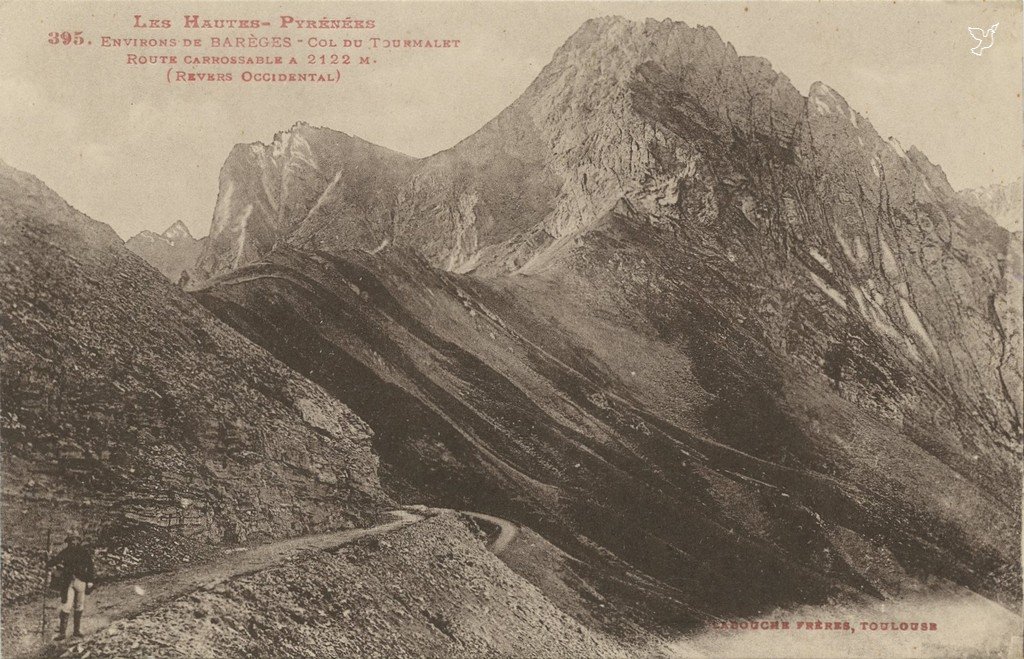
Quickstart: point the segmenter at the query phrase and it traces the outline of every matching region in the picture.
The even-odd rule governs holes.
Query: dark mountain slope
[[[522,291],[501,290],[467,277],[440,273],[413,255],[390,249],[380,253],[309,254],[278,247],[268,262],[243,268],[197,294],[204,305],[348,404],[375,429],[375,447],[381,457],[383,478],[400,496],[502,514],[536,529],[595,570],[586,576],[601,592],[649,624],[682,625],[729,613],[750,612],[783,603],[897,594],[936,574],[998,596],[1011,586],[999,581],[1008,564],[1013,530],[1006,508],[974,484],[956,481],[951,471],[891,428],[830,392],[824,380],[795,394],[791,405],[774,388],[788,367],[768,354],[760,363],[738,365],[727,360],[735,335],[673,354],[663,340],[627,334],[604,318],[574,316],[571,328],[563,325],[568,308],[546,319],[550,306],[524,307]],[[653,371],[682,374],[673,421],[640,402],[661,389]],[[628,382],[595,350],[618,350],[636,357]],[[933,479],[948,479],[966,513],[940,505]],[[845,447],[827,432],[840,426],[856,448]],[[712,311],[694,309],[695,322],[712,324]],[[832,416],[825,429],[812,431],[814,415]]]
[[[4,600],[36,588],[48,530],[58,544],[68,529],[77,529],[100,550],[100,567],[108,576],[165,567],[214,543],[247,541],[345,525],[363,520],[387,501],[380,491],[367,426],[340,403],[223,324],[127,249],[110,228],[77,212],[35,178],[0,164],[0,341],[3,347],[2,382]]]

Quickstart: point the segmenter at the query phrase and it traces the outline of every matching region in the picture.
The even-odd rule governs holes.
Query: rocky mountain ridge
[[[916,149],[882,137],[833,90],[817,82],[805,98],[763,59],[739,55],[711,29],[664,21],[635,22],[612,18],[588,21],[559,51],[523,95],[484,128],[449,150],[414,163],[388,153],[387,177],[351,180],[343,171],[306,158],[313,144],[345,144],[356,138],[304,126],[276,138],[274,167],[259,174],[306,200],[290,212],[287,201],[271,203],[292,227],[281,238],[300,248],[327,250],[409,247],[438,267],[453,271],[538,273],[551,264],[566,264],[592,231],[623,209],[644,217],[668,238],[689,234],[705,243],[729,274],[763,305],[779,306],[794,282],[835,306],[844,321],[862,325],[926,372],[940,371],[970,398],[971,413],[983,416],[1012,444],[1021,427],[1019,335],[1013,257],[1003,266],[1010,237],[958,199],[941,170]],[[202,260],[241,266],[271,249],[264,240],[246,238],[225,253],[212,241]],[[239,202],[240,215],[218,211],[211,235],[257,236],[243,229],[250,204]],[[233,163],[221,173],[226,199],[256,178],[235,179]],[[765,341],[778,341],[779,307],[762,327]],[[766,268],[775,275],[771,295],[752,285]],[[311,179],[288,172],[320,169],[319,188],[299,185]],[[824,349],[802,356],[812,363],[825,359]],[[980,370],[973,365],[995,359],[997,368]],[[293,139],[300,156],[286,158]],[[370,169],[384,166],[376,151]],[[949,307],[959,310],[951,323]]]

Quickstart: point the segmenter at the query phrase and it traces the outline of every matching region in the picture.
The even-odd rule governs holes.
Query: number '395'
[[[85,40],[81,31],[71,32],[67,31],[61,32],[52,32],[48,33],[48,43],[56,45],[83,45]]]

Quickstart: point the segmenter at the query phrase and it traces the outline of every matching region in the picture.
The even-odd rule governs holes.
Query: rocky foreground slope
[[[44,549],[51,532],[56,549],[69,529],[78,530],[98,551],[100,572],[105,577],[151,571],[202,553],[209,544],[249,542],[364,522],[387,500],[378,487],[377,460],[370,447],[371,430],[344,405],[223,324],[127,249],[110,228],[77,212],[35,178],[0,163],[0,344],[2,348],[0,431],[3,437],[3,594],[5,602],[40,590]]]
[[[416,161],[361,145],[341,133],[300,125],[276,137],[273,146],[237,147],[225,166],[212,234],[197,271],[202,304],[355,409],[376,431],[375,444],[394,493],[495,512],[530,525],[575,557],[603,567],[588,578],[650,624],[680,625],[789,602],[899,595],[939,579],[1009,602],[1020,601],[1021,265],[1010,234],[952,190],[941,169],[918,150],[884,138],[835,91],[818,82],[804,96],[763,58],[741,57],[711,29],[678,23],[590,20],[563,46],[523,95],[485,127],[448,151]],[[275,233],[247,231],[251,218],[265,217],[276,208]],[[368,152],[365,169],[352,159]]]
[[[388,535],[346,546],[333,553],[316,551],[282,566],[232,580],[179,599],[165,607],[115,625],[71,649],[66,656],[227,657],[383,657],[470,656],[573,657],[622,656],[625,647],[578,624],[484,548],[483,544],[450,512]]]

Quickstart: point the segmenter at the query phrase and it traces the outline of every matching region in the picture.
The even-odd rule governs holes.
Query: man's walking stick
[[[49,567],[49,562],[51,550],[51,530],[48,528],[46,536],[46,558],[44,568],[42,603],[42,618],[41,631],[43,644],[47,642],[47,602],[49,591],[50,572]]]

